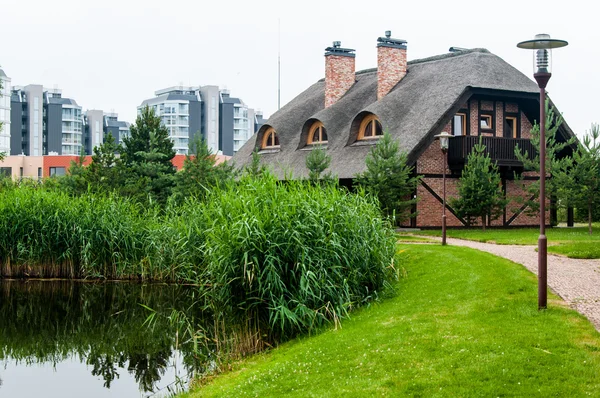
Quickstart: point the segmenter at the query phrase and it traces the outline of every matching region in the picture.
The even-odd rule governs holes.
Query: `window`
[[[7,177],[11,177],[12,173],[12,168],[10,167],[0,167],[0,178]]]
[[[504,127],[504,131],[503,133],[505,138],[518,138],[517,119],[516,117],[506,117],[505,120]]]
[[[480,128],[483,129],[492,129],[492,116],[490,115],[481,115],[480,118]]]
[[[42,178],[42,168],[40,167],[38,167],[38,180],[41,180]]]
[[[327,136],[326,130],[322,122],[316,121],[310,128],[308,137],[307,144],[326,143],[328,139]]]
[[[65,167],[50,167],[50,176],[63,176],[66,174],[66,170]]]
[[[275,130],[271,127],[265,131],[263,138],[261,148],[264,149],[274,148],[278,148],[280,144],[279,143],[279,139],[277,135]]]
[[[453,135],[456,136],[466,135],[466,122],[467,118],[465,113],[458,113],[454,115],[453,124]]]
[[[377,116],[372,114],[366,116],[362,121],[359,129],[358,140],[369,139],[373,139],[378,138],[383,135],[382,125]]]

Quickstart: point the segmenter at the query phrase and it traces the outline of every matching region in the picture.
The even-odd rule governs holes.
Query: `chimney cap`
[[[454,47],[450,47],[448,51],[453,53],[456,52],[469,51],[467,50],[469,49],[460,47],[452,46]]]
[[[332,47],[327,47],[325,50],[325,56],[334,55],[340,56],[355,57],[354,51],[356,51],[354,49],[344,48],[341,47],[341,41],[334,41]]]
[[[385,37],[380,37],[377,39],[377,43],[378,41],[377,47],[389,47],[402,49],[406,49],[407,40],[397,39],[395,39],[391,38],[391,32],[392,31],[388,30],[386,31],[385,32]]]

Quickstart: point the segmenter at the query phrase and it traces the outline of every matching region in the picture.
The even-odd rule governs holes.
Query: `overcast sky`
[[[137,106],[145,99],[152,97],[155,90],[176,85],[218,85],[268,116],[277,110],[278,21],[280,21],[281,77],[281,102],[282,106],[324,75],[324,48],[339,39],[343,46],[356,49],[356,70],[376,67],[376,39],[390,29],[393,37],[408,40],[408,60],[445,53],[450,46],[487,48],[529,76],[533,73],[531,52],[516,48],[516,42],[533,38],[536,33],[546,33],[569,42],[569,46],[554,51],[553,75],[547,90],[573,130],[580,134],[589,129],[592,122],[600,122],[598,94],[600,87],[600,61],[598,15],[592,1],[445,1],[338,1],[318,0],[290,1],[114,0],[0,0],[0,65],[15,85],[37,84],[63,89],[63,96],[75,99],[84,108],[118,112],[122,120],[134,121]]]

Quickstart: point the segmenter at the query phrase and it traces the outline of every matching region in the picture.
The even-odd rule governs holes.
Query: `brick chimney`
[[[382,98],[389,93],[392,89],[407,73],[407,58],[406,51],[407,49],[405,40],[391,39],[391,31],[385,31],[385,37],[379,37],[377,47],[377,56],[378,60],[377,77],[378,81],[377,96],[378,100]]]
[[[335,41],[332,47],[326,47],[325,52],[325,108],[334,104],[348,91],[355,81],[355,50],[351,49],[341,48],[341,42]]]

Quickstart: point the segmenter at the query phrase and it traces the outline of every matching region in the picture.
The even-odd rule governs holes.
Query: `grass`
[[[561,242],[560,245],[552,246],[548,246],[548,251],[552,253],[564,255],[570,258],[585,259],[600,259],[600,242],[595,241],[593,242]]]
[[[436,240],[424,237],[411,235],[412,234],[402,233],[398,233],[398,242],[415,243],[432,243],[437,242]]]
[[[562,228],[546,228],[546,234],[548,241],[548,252],[563,255],[572,258],[578,258],[591,259],[600,258],[600,234],[599,225],[596,225],[592,235],[589,235],[587,227]],[[480,229],[468,229],[449,229],[447,232],[447,237],[500,244],[523,245],[537,245],[537,241],[539,236],[539,228],[489,229],[484,232]],[[419,231],[417,235],[436,236],[441,236],[441,230],[429,230],[425,231]]]
[[[357,312],[350,320],[343,321],[341,329],[326,331],[316,336],[297,339],[267,353],[250,357],[231,366],[230,372],[216,376],[184,397],[236,396],[346,397],[379,396],[469,397],[474,396],[600,396],[600,335],[583,316],[563,306],[563,302],[550,294],[549,310],[539,312],[536,308],[536,281],[534,276],[518,265],[491,255],[466,248],[429,245],[400,246],[408,257],[405,267],[407,277],[398,284],[398,296]]]

